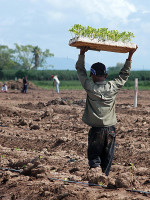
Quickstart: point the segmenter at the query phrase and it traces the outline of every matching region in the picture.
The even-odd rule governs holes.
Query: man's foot
[[[87,179],[89,183],[90,186],[99,185],[104,185],[108,184],[108,180],[107,175],[106,177],[104,173],[103,175],[101,168],[99,167],[95,167],[97,168],[92,168],[88,170],[87,175]]]

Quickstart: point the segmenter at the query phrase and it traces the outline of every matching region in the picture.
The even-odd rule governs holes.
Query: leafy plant
[[[124,32],[126,31],[119,33],[119,31],[117,30],[108,30],[108,28],[99,28],[97,29],[89,26],[87,27],[77,24],[76,24],[68,31],[70,32],[76,37],[86,37],[91,39],[95,39],[95,38],[99,40],[105,41],[106,40],[116,41],[128,42],[130,41],[135,37],[133,33],[129,32]]]
[[[130,165],[130,169],[133,169],[134,168],[134,164],[132,163],[128,164]]]
[[[100,186],[103,186],[103,182],[102,181],[98,183]]]

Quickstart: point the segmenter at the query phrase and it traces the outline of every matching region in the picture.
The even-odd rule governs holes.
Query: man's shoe
[[[88,170],[87,175],[87,179],[89,183],[89,186],[99,185],[108,184],[108,180],[107,175],[106,177],[104,173],[103,175],[101,168],[99,167],[95,167],[97,168],[92,168]]]

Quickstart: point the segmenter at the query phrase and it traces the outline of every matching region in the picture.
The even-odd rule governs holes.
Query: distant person
[[[59,92],[59,88],[60,82],[56,74],[54,77],[52,74],[51,77],[53,80],[53,87],[54,87],[56,83],[56,91],[58,95]]]
[[[7,85],[4,83],[1,89],[2,92],[6,92],[7,94],[8,89]]]
[[[84,114],[82,119],[84,123],[90,126],[90,129],[88,135],[88,157],[89,169],[85,175],[84,179],[89,181],[89,185],[96,184],[104,180],[107,181],[107,177],[109,174],[113,158],[116,134],[115,125],[117,121],[116,117],[115,108],[115,102],[116,96],[120,89],[123,87],[129,76],[131,67],[132,57],[133,53],[137,50],[131,50],[125,63],[118,76],[113,80],[106,82],[107,75],[106,68],[104,64],[99,62],[95,63],[91,66],[90,73],[91,81],[87,76],[85,65],[85,52],[89,49],[85,47],[80,49],[80,54],[78,60],[76,64],[77,73],[80,81],[87,94],[86,103]]]
[[[28,83],[26,75],[24,78],[23,76],[23,88],[22,93],[27,93],[27,87]]]

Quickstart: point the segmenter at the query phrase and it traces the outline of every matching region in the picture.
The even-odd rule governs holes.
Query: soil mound
[[[5,82],[8,87],[8,91],[9,89],[16,90],[14,89],[18,90],[22,90],[23,88],[23,84],[22,79],[18,79],[17,81],[11,80]],[[32,83],[33,82],[28,81],[28,89],[37,89],[38,87]],[[2,87],[3,83],[4,82],[0,82],[0,87]]]

